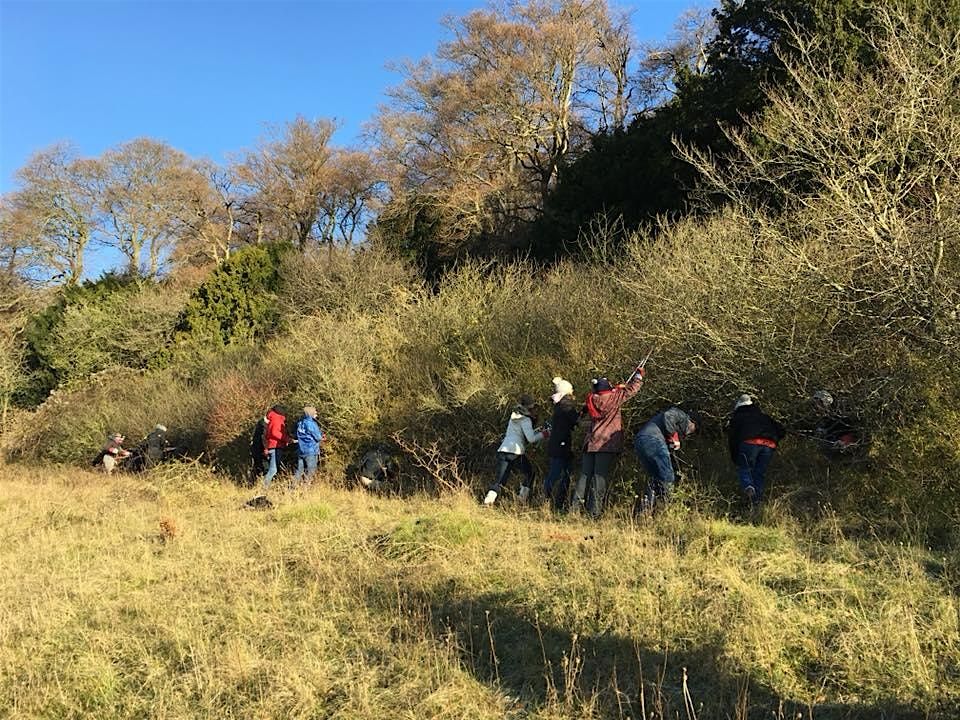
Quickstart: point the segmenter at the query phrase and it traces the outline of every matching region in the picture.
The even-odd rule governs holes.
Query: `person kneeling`
[[[367,451],[360,460],[358,470],[358,479],[361,485],[366,489],[373,492],[383,491],[390,487],[392,481],[396,479],[399,473],[399,463],[386,445],[380,444]]]

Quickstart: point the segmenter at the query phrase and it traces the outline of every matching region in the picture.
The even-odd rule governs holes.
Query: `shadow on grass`
[[[818,703],[809,704],[782,697],[748,674],[731,672],[719,646],[707,643],[691,648],[657,651],[641,646],[629,638],[613,634],[579,635],[551,624],[515,604],[508,595],[493,594],[449,602],[414,594],[407,596],[411,607],[419,607],[427,614],[435,636],[456,647],[462,663],[479,680],[510,696],[521,713],[545,709],[569,711],[571,717],[594,717],[619,720],[645,717],[693,719],[781,720],[913,720],[955,717],[955,709],[925,712],[890,700],[874,705]]]

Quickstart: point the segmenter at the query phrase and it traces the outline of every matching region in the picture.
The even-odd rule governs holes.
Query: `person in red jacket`
[[[291,443],[291,438],[287,432],[285,424],[286,420],[285,411],[281,406],[276,405],[266,415],[267,422],[264,434],[264,454],[265,460],[268,465],[268,469],[263,479],[264,490],[268,489],[278,470],[278,451],[284,448]]]
[[[645,374],[644,368],[638,366],[627,382],[615,387],[604,377],[593,382],[593,391],[587,396],[585,408],[591,420],[591,426],[586,435],[580,475],[571,504],[571,512],[581,512],[585,507],[595,519],[601,515],[605,498],[608,477],[624,444],[623,422],[621,411],[622,405],[636,394],[642,385]]]

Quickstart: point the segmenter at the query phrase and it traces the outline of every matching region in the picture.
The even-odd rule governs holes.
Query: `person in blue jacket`
[[[296,435],[298,447],[298,462],[292,484],[296,488],[305,472],[306,476],[305,480],[306,484],[310,483],[317,469],[320,451],[320,446],[325,436],[316,419],[318,410],[313,406],[308,405],[303,408],[304,415],[298,422],[296,428]]]

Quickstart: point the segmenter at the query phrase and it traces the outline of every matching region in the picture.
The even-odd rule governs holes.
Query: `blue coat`
[[[309,416],[304,416],[297,424],[296,431],[299,455],[304,456],[318,455],[321,441],[324,437],[323,433],[319,425],[315,419]]]

